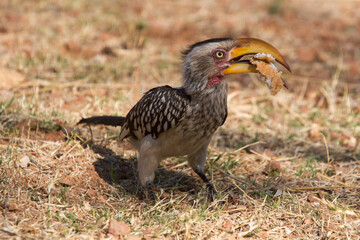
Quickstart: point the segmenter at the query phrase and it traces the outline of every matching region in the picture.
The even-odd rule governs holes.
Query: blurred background
[[[16,101],[12,102],[12,107],[0,112],[20,113],[43,118],[73,124],[83,116],[107,114],[124,115],[149,88],[162,85],[180,86],[182,81],[181,64],[181,52],[195,42],[217,37],[257,37],[269,42],[281,51],[292,68],[291,74],[284,71],[284,77],[289,87],[274,98],[270,98],[269,93],[264,84],[256,79],[257,74],[244,74],[231,77],[229,83],[229,116],[227,126],[233,129],[258,127],[251,124],[258,115],[279,112],[279,115],[262,116],[258,126],[265,119],[278,124],[275,131],[280,131],[286,136],[296,124],[287,123],[287,114],[299,121],[299,115],[308,120],[301,120],[302,131],[307,131],[315,126],[317,130],[339,129],[331,124],[345,123],[345,136],[339,139],[345,146],[349,140],[354,148],[358,145],[356,139],[360,132],[358,122],[360,103],[358,96],[360,89],[360,0],[339,1],[261,0],[221,1],[201,0],[197,1],[183,0],[168,1],[164,0],[143,1],[137,0],[72,0],[56,1],[34,0],[2,0],[0,4],[0,98],[8,102],[15,96]],[[262,100],[271,101],[270,105],[258,105]],[[276,110],[264,112],[267,106]],[[328,112],[319,113],[320,108]]]
[[[291,89],[296,88],[299,81],[308,81],[309,85],[319,86],[323,81],[331,81],[335,73],[339,74],[339,85],[344,87],[343,83],[349,83],[350,88],[358,88],[360,69],[360,1],[350,0],[345,1],[255,0],[225,0],[221,1],[201,0],[197,1],[183,0],[168,1],[164,0],[143,1],[111,0],[106,1],[96,0],[72,0],[56,1],[34,0],[1,0],[0,5],[0,67],[12,69],[24,74],[27,79],[43,79],[64,82],[85,79],[89,82],[115,81],[124,83],[144,80],[153,81],[157,84],[172,83],[180,85],[181,78],[179,74],[180,52],[192,43],[214,37],[243,37],[247,36],[261,38],[273,44],[283,53],[293,69],[293,73],[288,81]],[[0,88],[6,85],[3,79]]]
[[[301,121],[301,125],[315,124],[329,127],[328,123],[322,122],[324,118],[337,119],[348,124],[346,139],[352,139],[352,146],[356,145],[355,138],[360,130],[355,120],[360,112],[360,101],[358,95],[360,88],[360,0],[341,1],[259,0],[225,0],[221,1],[159,0],[148,1],[134,0],[70,0],[56,1],[34,0],[1,0],[0,7],[0,97],[7,102],[15,96],[17,100],[7,112],[21,113],[52,120],[57,118],[70,124],[76,123],[81,116],[108,114],[124,115],[149,88],[162,85],[180,86],[182,81],[181,64],[181,52],[195,42],[217,37],[257,37],[269,42],[281,51],[292,68],[291,74],[284,71],[284,76],[290,90],[284,90],[275,98],[269,98],[269,93],[264,84],[256,79],[257,74],[244,74],[231,77],[229,83],[229,111],[228,126],[234,128],[241,126],[248,129],[252,127],[246,120],[253,120],[259,112],[247,104],[251,101],[252,105],[264,98],[272,101],[271,105],[279,111],[277,101],[291,109],[290,113],[304,114],[304,119],[310,118],[310,122]],[[289,123],[280,120],[278,130],[291,131],[281,127]],[[278,118],[285,119],[285,115],[266,118],[270,121]],[[320,108],[330,112],[323,114],[316,113]]]

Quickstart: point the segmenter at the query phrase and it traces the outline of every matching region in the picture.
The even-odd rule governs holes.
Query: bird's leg
[[[204,172],[204,167],[206,160],[206,153],[208,145],[210,141],[211,137],[210,137],[208,141],[198,150],[194,153],[190,155],[188,155],[188,160],[189,164],[192,168],[207,185],[208,192],[209,194],[209,199],[214,200],[217,193],[213,185],[210,181],[206,176]]]
[[[152,184],[155,177],[155,172],[161,159],[159,157],[156,153],[152,151],[151,144],[149,144],[143,143],[142,146],[139,151],[138,162],[138,169],[140,181],[143,187],[147,189],[149,200],[155,201],[156,199],[155,195],[152,189]],[[147,140],[143,141],[144,142]]]
[[[209,198],[212,200],[214,200],[217,194],[217,193],[213,185],[210,181],[206,176],[204,172],[199,170],[195,170],[195,171],[204,182],[206,183],[209,195]]]
[[[148,194],[149,199],[153,202],[157,201],[156,200],[156,197],[152,189],[152,181],[151,183],[150,181],[146,183],[146,186]]]

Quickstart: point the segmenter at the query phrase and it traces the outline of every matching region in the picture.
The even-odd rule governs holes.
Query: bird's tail
[[[76,125],[82,124],[93,125],[98,125],[100,124],[112,126],[121,126],[124,124],[125,118],[126,117],[116,116],[92,116],[94,117],[86,118],[82,118]]]

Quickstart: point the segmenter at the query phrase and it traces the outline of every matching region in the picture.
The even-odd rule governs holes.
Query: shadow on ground
[[[137,168],[137,158],[124,158],[105,146],[93,144],[89,147],[96,153],[101,155],[102,157],[97,159],[93,164],[98,175],[109,184],[116,186],[118,186],[126,192],[143,200],[145,196],[138,177]],[[154,183],[155,190],[162,189],[166,192],[177,191],[191,193],[196,193],[200,190],[195,183],[197,182],[195,178],[185,173],[178,171],[168,170],[161,166],[160,165],[156,172],[156,177]]]

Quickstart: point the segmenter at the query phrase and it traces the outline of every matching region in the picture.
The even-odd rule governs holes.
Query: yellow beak
[[[230,57],[229,61],[238,58],[240,59],[241,57],[246,55],[253,54],[261,53],[270,54],[274,57],[276,61],[282,65],[291,73],[290,67],[285,60],[278,50],[270,44],[262,40],[254,38],[240,38],[236,40],[238,46],[230,51]],[[252,65],[249,61],[243,60],[243,61],[232,63],[229,68],[225,69],[223,73],[225,75],[239,73],[253,72],[257,73],[256,66]]]

